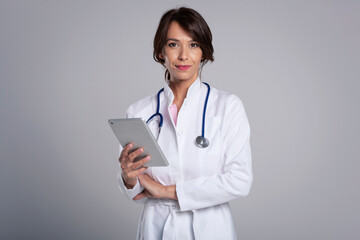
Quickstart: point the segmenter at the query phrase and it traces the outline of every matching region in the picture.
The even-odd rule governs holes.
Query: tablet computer
[[[141,118],[123,118],[119,119],[109,119],[108,122],[111,128],[116,136],[122,147],[125,147],[128,143],[133,142],[133,147],[131,151],[135,150],[141,147],[144,149],[144,152],[139,155],[134,161],[135,162],[142,159],[148,155],[152,158],[143,166],[152,167],[167,166],[169,165],[155,138],[146,124]]]

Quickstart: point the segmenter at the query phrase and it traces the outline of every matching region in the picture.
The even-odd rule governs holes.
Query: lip
[[[182,70],[186,70],[190,68],[192,66],[190,65],[175,65],[178,69]]]

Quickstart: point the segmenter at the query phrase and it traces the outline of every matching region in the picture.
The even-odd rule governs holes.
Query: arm
[[[250,168],[250,175],[245,171],[237,172],[237,166],[230,166],[231,170],[230,169],[224,174],[220,174],[210,177],[197,178],[190,181],[179,183],[175,185],[165,186],[153,180],[152,178],[145,174],[138,175],[139,180],[144,189],[145,190],[138,194],[132,199],[139,200],[147,197],[156,198],[163,198],[175,200],[179,200],[180,209],[183,211],[192,210],[208,207],[226,202],[239,197],[244,197],[249,193],[252,180],[251,167]],[[245,155],[249,153],[248,158],[251,158],[250,153],[250,146],[248,145],[243,151]]]
[[[129,150],[132,148],[132,144],[129,144],[123,148],[120,155],[119,160],[120,165],[119,172],[117,177],[119,186],[121,191],[127,195],[131,201],[138,193],[142,192],[144,188],[140,184],[138,180],[138,176],[146,170],[146,168],[139,168],[144,164],[150,160],[145,158],[133,164],[133,159],[141,153],[141,149],[137,149],[137,150],[129,154]]]
[[[200,177],[189,181],[179,182],[176,185],[176,192],[181,211],[193,210],[212,206],[224,203],[239,197],[244,197],[248,195],[252,182],[253,177],[252,172],[250,141],[250,130],[247,118],[242,103],[237,97],[235,100],[228,104],[227,111],[224,118],[224,136],[223,140],[224,148],[224,159],[223,172],[209,177]]]
[[[250,190],[252,180],[251,165],[244,162],[242,163],[230,163],[226,165],[227,171],[223,174],[219,174],[209,177],[201,177],[189,181],[177,183],[176,188],[177,195],[181,211],[193,210],[212,206],[224,203],[239,197],[243,197],[247,196]],[[239,158],[251,158],[250,149],[250,145],[247,144]]]
[[[137,150],[129,154],[129,150],[133,147],[129,144],[123,148],[120,145],[119,170],[117,177],[119,187],[121,192],[127,195],[127,196],[131,201],[138,194],[142,192],[145,189],[140,184],[137,178],[139,174],[147,170],[144,168],[137,169],[150,160],[148,159],[143,159],[137,163],[133,163],[133,159],[139,154],[141,153],[140,149]],[[134,116],[131,112],[131,105],[126,112],[126,118],[130,118]]]
[[[155,181],[149,176],[145,174],[142,174],[138,177],[141,184],[144,188],[144,191],[140,193],[132,199],[137,200],[139,200],[148,197],[153,198],[157,198],[168,199],[177,200],[176,190],[176,186],[175,185],[165,186]]]

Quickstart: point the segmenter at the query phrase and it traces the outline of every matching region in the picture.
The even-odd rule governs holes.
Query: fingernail
[[[129,148],[132,148],[134,146],[131,144],[129,144]]]
[[[143,148],[140,148],[140,152],[143,152],[144,151]]]
[[[150,156],[148,156],[147,155],[146,160],[150,160]]]

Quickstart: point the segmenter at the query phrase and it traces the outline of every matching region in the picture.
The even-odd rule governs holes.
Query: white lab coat
[[[195,145],[195,138],[201,134],[203,108],[207,91],[207,87],[198,79],[190,86],[185,100],[178,114],[177,126],[175,126],[169,112],[169,107],[172,103],[174,96],[169,86],[165,84],[164,91],[161,95],[160,102],[160,110],[165,120],[157,142],[161,148],[169,163],[169,167],[153,167],[146,170],[147,174],[157,181],[164,185],[176,185],[176,193],[179,201],[163,199],[144,199],[136,201],[145,204],[139,223],[137,239],[148,239],[152,240],[165,239],[237,239],[228,202],[236,198],[248,195],[253,178],[252,171],[250,143],[250,130],[247,118],[242,102],[237,96],[211,87],[206,113],[205,136],[209,139],[210,145],[203,150]],[[150,116],[156,112],[157,102],[157,95],[155,94],[135,102],[128,108],[126,116],[130,118],[142,118],[146,121]],[[133,189],[125,189],[121,174],[121,168],[119,168],[118,182],[121,190],[131,199],[144,189],[138,182]],[[149,126],[156,138],[158,131],[158,120],[153,120]]]

